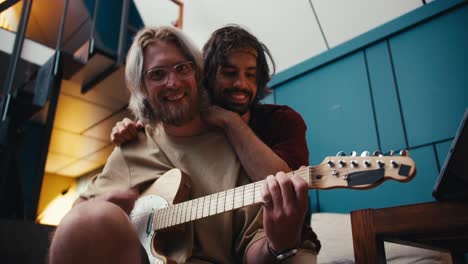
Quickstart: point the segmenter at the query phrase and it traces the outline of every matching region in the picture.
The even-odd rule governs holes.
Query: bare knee
[[[49,253],[50,263],[98,263],[104,261],[110,263],[136,263],[140,253],[140,247],[137,236],[132,226],[128,216],[117,205],[107,202],[89,201],[78,205],[71,210],[64,218],[58,227],[53,237]]]

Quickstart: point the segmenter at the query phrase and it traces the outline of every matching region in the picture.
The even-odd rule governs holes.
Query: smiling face
[[[179,126],[191,120],[199,111],[199,97],[197,91],[197,83],[194,73],[187,76],[181,74],[177,70],[173,71],[174,66],[186,63],[188,60],[181,50],[174,43],[159,41],[155,41],[145,47],[144,52],[143,73],[143,81],[149,102],[156,120],[161,120],[162,123],[172,125]],[[166,81],[162,82],[154,76],[154,69],[162,69],[169,69]],[[190,62],[187,67],[193,67]]]
[[[255,55],[247,50],[243,49],[239,49],[230,52],[226,56],[226,62],[222,65],[218,66],[215,79],[213,83],[213,99],[214,103],[222,107],[242,115],[248,112],[257,94],[257,59]]]

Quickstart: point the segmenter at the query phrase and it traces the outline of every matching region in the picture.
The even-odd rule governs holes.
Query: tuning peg
[[[379,150],[377,150],[373,152],[373,156],[382,156],[381,151]]]
[[[394,150],[390,150],[389,152],[389,156],[394,156]]]
[[[336,156],[346,156],[346,155],[344,151],[339,151]]]
[[[365,157],[370,156],[370,152],[368,151],[363,151],[360,156],[363,157]]]
[[[381,168],[385,166],[385,165],[384,161],[380,160],[378,160],[377,163],[380,169]]]
[[[408,151],[406,150],[401,150],[399,154],[401,155],[399,156],[408,156]]]
[[[345,167],[346,166],[346,162],[343,160],[341,160],[339,161],[340,167]]]
[[[352,157],[356,157],[357,156],[357,152],[356,151],[352,151],[351,154]]]

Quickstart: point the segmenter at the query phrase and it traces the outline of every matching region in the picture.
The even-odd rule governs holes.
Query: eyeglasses
[[[144,75],[148,80],[157,85],[161,85],[166,84],[169,75],[172,71],[179,80],[185,79],[191,77],[194,73],[194,69],[193,62],[187,61],[188,62],[183,62],[173,66],[166,67],[162,67],[150,69],[144,72]]]

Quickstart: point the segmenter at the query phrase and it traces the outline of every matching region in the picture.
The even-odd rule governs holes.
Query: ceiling
[[[61,92],[59,97],[56,115],[46,165],[46,172],[66,176],[77,177],[103,166],[114,147],[110,142],[110,132],[115,123],[126,117],[131,116],[126,107],[129,98],[129,94],[124,84],[123,68],[120,68],[91,90],[81,95],[81,85],[68,81],[62,81]]]
[[[219,0],[184,0],[183,29],[194,41],[201,48],[213,30],[230,23],[236,23],[246,27],[270,48],[277,65],[277,72],[285,69],[321,53],[382,24],[421,6],[430,1],[412,0],[297,0],[293,1],[271,0],[239,0],[235,1]],[[78,177],[100,168],[105,162],[113,147],[109,139],[111,129],[116,122],[131,114],[126,110],[129,94],[124,84],[123,68],[121,67],[87,93],[81,94],[81,83],[64,80],[61,87],[56,116],[46,164],[46,172],[71,177]],[[50,47],[54,47],[59,23],[58,17],[63,6],[63,0],[35,0],[28,28],[28,37],[36,41],[28,41],[21,56],[41,66],[53,51]],[[169,0],[134,0],[145,25],[170,24],[177,19],[179,8]],[[67,21],[64,37],[64,47],[68,50],[75,50],[82,44],[73,39],[82,39],[82,36],[88,34],[89,15],[81,1],[70,1],[72,13]],[[0,46],[4,50],[12,47],[13,36],[11,42]],[[47,8],[52,5],[56,7]]]

